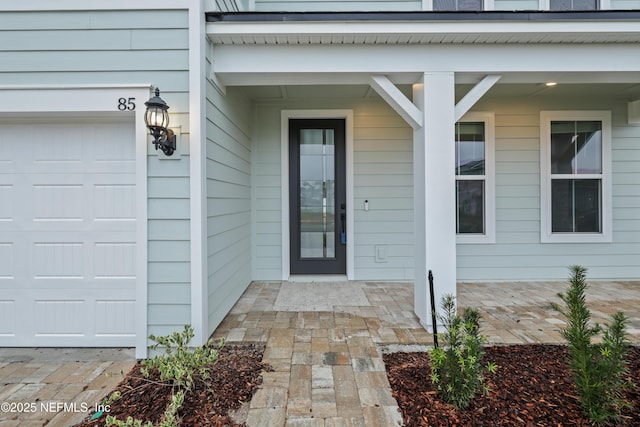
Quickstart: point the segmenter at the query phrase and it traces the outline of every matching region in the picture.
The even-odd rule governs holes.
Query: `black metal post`
[[[433,275],[431,270],[429,270],[428,273],[429,288],[430,294],[431,314],[433,331],[434,347],[438,349],[438,338],[436,316],[435,296],[434,291],[434,280]]]

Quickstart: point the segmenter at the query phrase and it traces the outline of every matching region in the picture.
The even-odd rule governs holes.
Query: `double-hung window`
[[[469,113],[455,125],[455,151],[456,199],[456,230],[458,243],[495,243],[495,235],[494,146],[494,117],[492,113]]]
[[[542,242],[611,242],[611,186],[610,182],[611,152],[611,114],[607,111],[568,112],[541,112],[541,235]]]

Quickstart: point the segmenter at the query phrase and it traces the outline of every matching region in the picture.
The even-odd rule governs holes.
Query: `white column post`
[[[422,324],[431,332],[432,326],[428,286],[427,270],[432,270],[435,280],[435,301],[438,308],[442,296],[446,294],[456,295],[455,171],[455,148],[454,139],[455,113],[454,72],[439,72],[437,73],[424,73],[422,82],[414,85],[413,90],[414,102],[423,114],[423,126],[414,131],[414,212],[415,234],[415,274],[414,309]]]

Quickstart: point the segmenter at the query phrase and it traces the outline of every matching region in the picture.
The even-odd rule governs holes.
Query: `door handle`
[[[347,240],[346,235],[345,222],[346,218],[346,214],[344,211],[346,207],[344,202],[341,205],[341,210],[342,212],[340,213],[341,225],[340,242],[342,245],[346,245]]]

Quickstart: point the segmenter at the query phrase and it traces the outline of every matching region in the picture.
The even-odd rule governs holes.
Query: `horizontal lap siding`
[[[152,148],[148,161],[148,305],[148,334],[164,334],[177,329],[190,322],[189,200],[188,59],[188,10],[152,11],[133,11],[3,12],[0,16],[0,79],[3,85],[113,85],[152,84],[161,87],[163,97],[171,107],[171,126],[180,127],[181,155],[169,160],[161,159]],[[144,108],[144,99],[138,99],[136,108]]]
[[[251,153],[250,130],[251,111],[249,101],[234,88],[228,88],[225,96],[221,95],[212,83],[208,82],[207,86],[206,129],[207,141],[206,145],[207,207],[207,256],[208,278],[208,314],[209,330],[215,329],[242,294],[251,280]]]
[[[253,278],[257,280],[280,280],[282,276],[282,235],[281,231],[282,223],[281,200],[281,159],[280,108],[271,106],[257,105],[255,116],[255,128],[252,149],[253,225],[253,248],[254,252],[253,267]]]
[[[354,111],[354,149],[355,263],[356,278],[363,280],[396,280],[411,279],[413,275],[413,158],[412,149],[413,133],[404,120],[384,104],[378,103]],[[385,257],[376,259],[376,250],[384,251]],[[368,200],[369,210],[364,210],[364,200]]]
[[[487,98],[474,108],[479,111],[495,110],[496,119],[496,243],[488,245],[458,245],[458,279],[462,281],[485,280],[530,280],[565,279],[568,265],[577,264],[587,267],[589,279],[637,279],[640,275],[640,148],[640,127],[628,126],[626,122],[626,105],[625,101],[581,99],[550,99],[546,101],[527,99],[525,104]],[[613,203],[613,243],[553,244],[540,244],[540,157],[539,122],[540,110],[611,110],[613,117],[612,165]]]
[[[336,109],[352,109],[354,114],[354,219],[355,279],[401,280],[413,278],[413,256],[412,131],[399,116],[378,98],[374,96],[369,100],[352,100],[332,101],[319,99],[305,102],[294,100],[290,102],[256,106],[256,129],[252,152],[254,216],[254,278],[261,280],[279,280],[282,276],[282,254],[281,169],[281,147],[280,118],[281,110]],[[380,245],[385,246],[386,259],[376,261],[375,250]],[[364,211],[364,200],[369,200],[369,211]]]
[[[462,281],[529,280],[565,279],[568,265],[579,264],[589,267],[589,277],[596,279],[638,279],[640,271],[640,127],[626,125],[626,101],[571,98],[493,98],[488,95],[474,107],[474,111],[494,111],[496,121],[496,244],[457,244],[458,279]],[[277,280],[281,278],[280,113],[281,109],[354,109],[354,149],[355,279],[400,280],[413,278],[413,221],[412,132],[400,117],[376,97],[366,100],[329,100],[316,99],[257,105],[255,138],[252,145],[254,248],[254,279]],[[613,110],[613,243],[567,244],[540,244],[540,159],[539,118],[541,110]],[[387,256],[386,260],[377,259],[376,254],[381,245]],[[365,212],[362,205],[369,200],[369,211]]]

